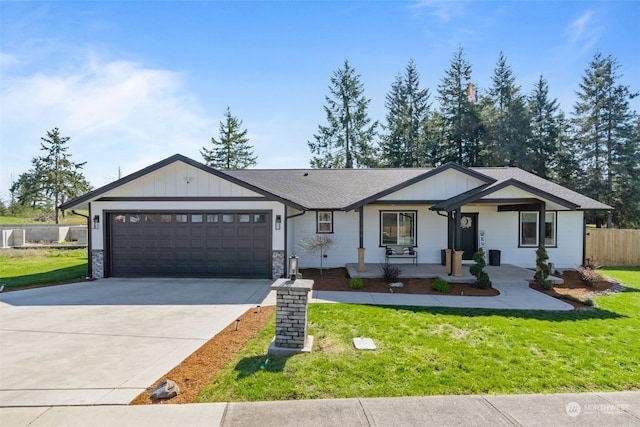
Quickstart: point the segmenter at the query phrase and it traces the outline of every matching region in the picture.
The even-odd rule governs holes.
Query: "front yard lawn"
[[[0,249],[0,285],[5,285],[5,290],[37,285],[74,282],[83,280],[87,275],[87,248],[79,249]]]
[[[337,304],[313,304],[309,306],[309,334],[315,336],[314,352],[310,354],[267,360],[266,350],[274,334],[274,320],[256,335],[229,365],[217,374],[214,382],[201,390],[197,401],[242,401],[457,394],[540,393],[630,390],[640,390],[640,370],[637,365],[640,339],[640,269],[617,269],[603,271],[628,287],[626,292],[594,298],[598,310],[565,312],[389,307]],[[377,346],[375,351],[357,351],[352,344],[353,337],[371,337]]]

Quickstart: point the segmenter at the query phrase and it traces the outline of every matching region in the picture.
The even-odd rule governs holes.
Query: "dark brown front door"
[[[110,275],[116,277],[146,276],[151,277],[224,277],[269,278],[271,274],[271,212],[257,211],[237,211],[233,212],[140,212],[135,213],[117,212],[109,214],[109,257]]]

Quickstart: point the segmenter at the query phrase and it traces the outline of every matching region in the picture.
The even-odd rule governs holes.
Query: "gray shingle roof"
[[[592,209],[597,210],[605,210],[612,209],[611,207],[598,201],[564,187],[521,169],[513,167],[497,167],[495,168],[470,168],[474,170],[492,177],[497,180],[494,186],[509,179],[513,179],[529,185],[547,193],[568,201],[578,206],[579,210],[588,210]]]
[[[421,169],[310,169],[264,170],[248,169],[244,170],[224,171],[226,174],[278,196],[310,209],[341,209],[356,204],[363,200],[429,172],[433,168]]]
[[[373,169],[277,169],[215,170],[184,156],[177,154],[123,178],[61,205],[61,209],[86,207],[88,202],[98,199],[107,192],[177,161],[183,162],[252,190],[270,198],[300,209],[310,209],[351,210],[375,200],[387,194],[450,168],[472,175],[485,183],[480,190],[483,192],[502,185],[506,185],[508,180],[515,180],[535,189],[539,193],[546,194],[567,201],[567,206],[574,205],[581,209],[611,209],[611,207],[578,193],[517,168],[466,168],[453,164],[444,165],[437,168]],[[464,201],[468,193],[473,196],[472,191],[448,200],[447,203],[452,204],[459,199]]]
[[[338,209],[351,208],[396,186],[401,186],[408,181],[415,181],[434,172],[434,168],[409,168],[405,169],[308,169],[266,170],[252,169],[229,171],[223,171],[230,176],[309,209]],[[482,190],[487,190],[510,179],[514,179],[556,197],[567,201],[581,209],[611,209],[609,206],[518,168],[508,167],[468,169],[496,180]]]

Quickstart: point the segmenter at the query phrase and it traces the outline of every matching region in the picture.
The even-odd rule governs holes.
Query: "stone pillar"
[[[364,272],[365,270],[365,261],[364,263],[365,255],[365,248],[361,247],[357,249],[358,253],[358,264],[357,271],[360,272]]]
[[[93,279],[100,279],[104,278],[104,250],[92,250],[91,253],[92,273]]]
[[[464,251],[454,251],[453,273],[453,276],[459,277],[462,276],[462,258]]]
[[[268,355],[288,355],[311,351],[313,343],[313,336],[307,336],[307,310],[309,293],[313,286],[313,280],[295,279],[297,280],[279,279],[270,288],[276,291],[277,300],[276,305],[276,328],[275,337],[268,349]]]
[[[451,272],[451,254],[452,250],[448,248],[446,249],[445,250],[445,269],[447,274],[450,274]]]

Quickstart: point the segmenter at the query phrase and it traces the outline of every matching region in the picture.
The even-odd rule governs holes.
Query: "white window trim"
[[[538,247],[540,243],[540,238],[539,234],[540,226],[539,228],[540,214],[538,211],[519,211],[518,216],[518,246],[520,247],[527,248]],[[523,222],[522,220],[523,214],[535,214],[536,218],[535,225],[536,223],[536,238],[535,243],[526,244],[522,242],[522,230]],[[545,211],[545,223],[546,221],[546,214],[552,214],[553,216],[552,222],[553,225],[551,238],[553,242],[552,244],[546,244],[546,236],[544,237],[545,241],[545,247],[557,247],[557,211]]]
[[[317,211],[316,214],[316,233],[319,234],[332,234],[333,232],[333,211]],[[320,224],[329,224],[330,231],[325,230],[321,230]],[[321,221],[320,216],[321,218],[321,214],[328,214],[329,216],[329,220],[327,221]]]

